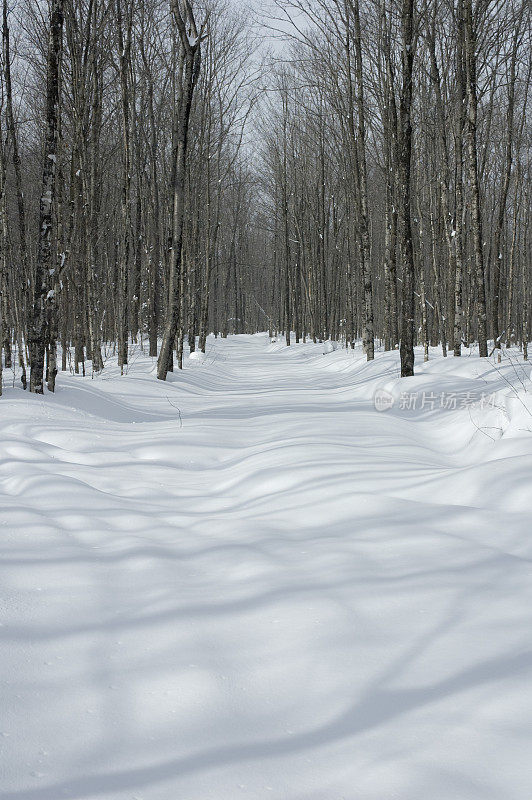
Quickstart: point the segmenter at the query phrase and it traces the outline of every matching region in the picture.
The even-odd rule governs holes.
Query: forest
[[[184,344],[204,352],[207,335],[265,331],[287,342],[336,340],[351,348],[359,340],[369,361],[377,348],[400,350],[402,376],[413,375],[415,345],[438,346],[455,356],[476,342],[481,356],[506,348],[519,348],[525,361],[530,334],[531,240],[529,93],[532,67],[529,4],[522,0],[278,0],[263,13],[222,0],[49,0],[3,0],[0,112],[0,242],[1,340],[5,381],[19,380],[32,392],[54,391],[58,370],[97,374],[111,353],[124,370],[133,344],[140,344],[158,361],[157,378],[182,365]]]
[[[529,0],[106,0],[0,0],[0,710],[0,800],[531,800],[532,582],[531,147],[532,32]]]

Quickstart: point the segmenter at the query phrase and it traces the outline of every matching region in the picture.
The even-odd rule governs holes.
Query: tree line
[[[521,0],[276,0],[259,26],[251,13],[222,0],[20,0],[13,6],[2,0],[2,47],[0,77],[0,366],[14,371],[32,392],[54,391],[57,370],[100,371],[111,353],[125,372],[132,347],[143,347],[157,362],[158,379],[183,366],[184,350],[205,350],[207,335],[265,330],[291,341],[332,338],[352,348],[359,340],[369,361],[378,347],[400,350],[401,375],[413,375],[415,345],[441,346],[444,356],[476,341],[481,356],[519,346],[526,360],[530,331],[530,81],[532,66],[529,5]],[[266,34],[277,37],[272,52],[266,50]]]

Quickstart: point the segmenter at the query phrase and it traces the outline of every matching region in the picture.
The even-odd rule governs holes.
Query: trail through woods
[[[136,352],[123,379],[111,361],[96,379],[60,374],[56,395],[30,396],[6,386],[0,415],[1,649],[1,738],[4,768],[0,800],[237,800],[528,800],[532,795],[530,745],[532,710],[532,386],[529,366],[506,359],[500,366],[475,355],[416,363],[417,376],[399,381],[399,353],[377,353],[374,363],[328,344],[302,344],[287,348],[260,334],[208,341],[206,357],[186,358],[185,369],[163,384],[155,379],[156,362]],[[395,404],[385,412],[374,409],[375,391]]]

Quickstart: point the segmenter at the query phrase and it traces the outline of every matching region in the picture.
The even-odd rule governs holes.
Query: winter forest
[[[530,123],[527,119],[531,75],[530,12],[527,2],[353,0],[278,2],[261,21],[248,7],[215,2],[205,5],[147,0],[68,0],[52,3],[3,2],[0,171],[2,340],[5,370],[16,360],[30,391],[54,390],[57,370],[100,371],[109,348],[124,368],[132,342],[147,342],[150,356],[158,357],[157,378],[182,365],[184,341],[204,352],[207,333],[250,333],[266,329],[287,341],[334,339],[350,346],[360,337],[368,360],[373,359],[376,342],[387,350],[401,346],[401,374],[413,375],[414,345],[438,345],[457,356],[474,341],[484,357],[490,346],[520,348],[525,360],[530,329]]]
[[[532,368],[528,359],[532,332],[531,156],[532,16],[526,0],[35,0],[0,1],[0,800],[530,800],[532,736]]]

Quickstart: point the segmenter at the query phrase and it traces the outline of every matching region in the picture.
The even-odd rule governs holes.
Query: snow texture
[[[136,352],[123,379],[110,362],[97,378],[60,374],[57,395],[31,396],[7,385],[0,403],[1,689],[2,800],[391,800],[529,800],[532,795],[532,644],[532,413],[530,368],[506,356],[501,365],[466,354],[462,359],[433,357],[414,378],[399,380],[398,353],[379,353],[371,364],[359,353],[314,343],[286,347],[262,335],[209,339],[206,357],[191,359],[164,384],[155,380],[155,362]],[[412,409],[404,398],[424,393],[439,399]],[[375,410],[375,392],[391,398],[386,411]],[[441,394],[463,398],[455,407],[440,404]],[[464,401],[482,395],[493,398],[488,405]]]

